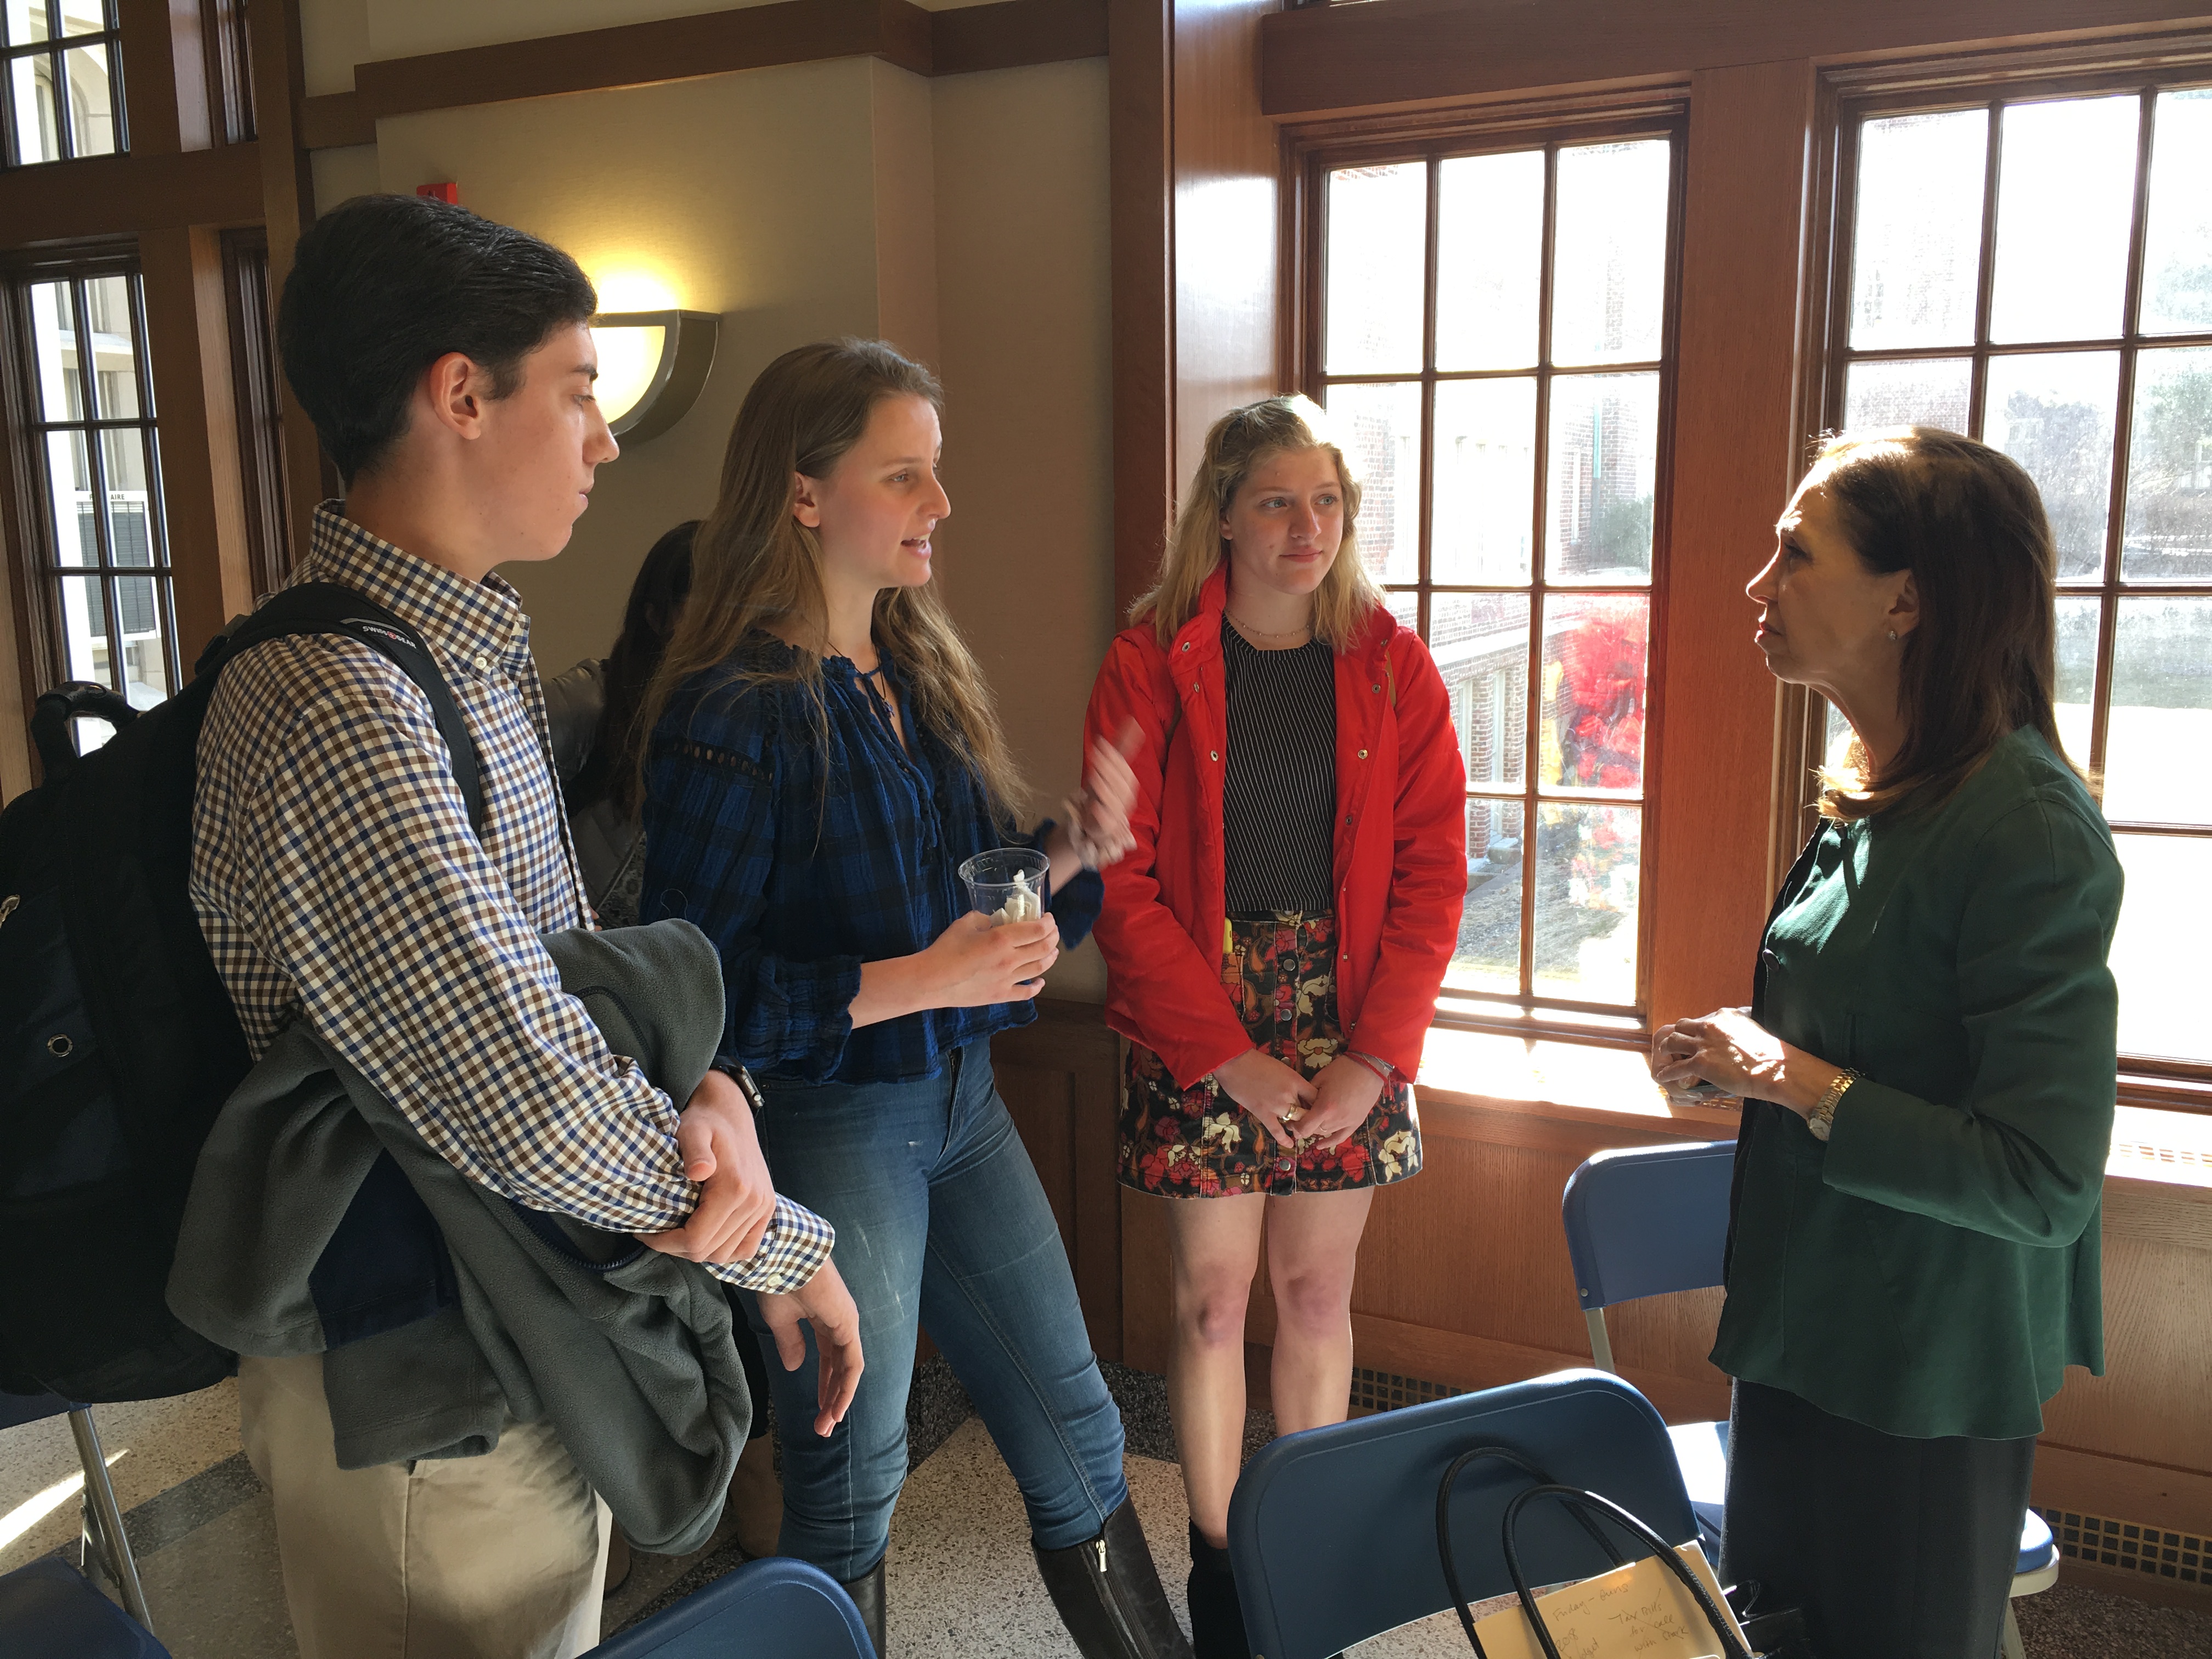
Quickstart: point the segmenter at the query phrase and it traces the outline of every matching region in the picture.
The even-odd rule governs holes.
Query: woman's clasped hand
[[[1727,1094],[1766,1100],[1805,1115],[1838,1075],[1838,1069],[1782,1041],[1753,1018],[1747,1007],[1723,1007],[1701,1018],[1686,1019],[1662,1025],[1654,1033],[1650,1060],[1654,1079],[1678,1103]]]

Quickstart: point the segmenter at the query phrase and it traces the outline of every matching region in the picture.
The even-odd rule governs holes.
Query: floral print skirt
[[[1130,1042],[1121,1119],[1117,1176],[1122,1184],[1146,1192],[1184,1199],[1256,1194],[1279,1195],[1383,1185],[1413,1176],[1422,1165],[1418,1117],[1411,1088],[1401,1078],[1388,1083],[1366,1121],[1333,1151],[1307,1142],[1287,1152],[1210,1077],[1182,1089],[1156,1052]],[[1222,979],[1255,1047],[1312,1078],[1344,1048],[1335,996],[1335,927],[1333,915],[1285,914],[1265,917],[1231,917],[1225,925]]]

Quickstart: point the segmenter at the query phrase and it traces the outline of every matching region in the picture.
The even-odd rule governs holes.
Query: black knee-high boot
[[[1191,1650],[1176,1622],[1133,1504],[1126,1501],[1108,1516],[1100,1534],[1073,1547],[1052,1550],[1033,1547],[1042,1575],[1062,1620],[1085,1659],[1191,1659]]]
[[[872,1644],[876,1659],[887,1659],[885,1599],[884,1594],[886,1555],[867,1573],[842,1585],[856,1606]]]
[[[1209,1544],[1194,1522],[1189,1528],[1192,1569],[1187,1589],[1194,1659],[1249,1659],[1250,1652],[1227,1549]]]

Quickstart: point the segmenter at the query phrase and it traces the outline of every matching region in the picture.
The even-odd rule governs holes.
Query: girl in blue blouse
[[[717,944],[728,1006],[722,1060],[750,1068],[765,1093],[759,1139],[779,1188],[832,1221],[869,1365],[842,1424],[819,1414],[821,1352],[839,1364],[836,1334],[806,1333],[782,1297],[759,1297],[757,1329],[783,1361],[771,1369],[786,1478],[782,1552],[819,1564],[851,1589],[884,1653],[884,1563],[891,1512],[906,1472],[905,1413],[919,1321],[948,1357],[1022,1487],[1042,1574],[1082,1653],[1124,1659],[1187,1655],[1127,1497],[1121,1419],[1098,1371],[1054,1218],[992,1079],[988,1038],[1031,1018],[1042,972],[1091,927],[1103,892],[1096,868],[1124,848],[1134,780],[1122,756],[1101,745],[1065,823],[1024,836],[1011,827],[1022,788],[980,673],[931,585],[933,530],[951,507],[937,477],[941,392],[927,372],[879,342],[803,346],[771,363],[750,390],[731,434],[717,505],[696,533],[692,592],[646,700],[644,919],[686,916]],[[957,869],[973,854],[1015,844],[1041,848],[1051,860],[1048,914],[1001,926],[970,911]]]

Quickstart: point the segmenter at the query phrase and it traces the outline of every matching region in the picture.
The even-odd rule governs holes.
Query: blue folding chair
[[[167,1652],[143,1626],[128,1616],[67,1564],[49,1558],[0,1577],[0,1651],[11,1659],[170,1659]]]
[[[1563,1198],[1563,1218],[1577,1290],[1596,1364],[1617,1372],[1602,1310],[1624,1301],[1723,1285],[1735,1149],[1733,1141],[1603,1151],[1590,1157],[1570,1176]],[[1725,1497],[1729,1425],[1720,1422],[1675,1425],[1668,1431],[1707,1556],[1717,1565]],[[2057,1577],[2058,1554],[2045,1522],[2032,1510],[2025,1514],[2012,1596],[2045,1589]],[[2009,1603],[2002,1637],[2005,1659],[2025,1659]]]
[[[586,1659],[873,1659],[873,1650],[860,1614],[844,1589],[819,1567],[789,1558],[768,1558],[747,1563],[678,1602],[589,1651]]]
[[[84,1474],[83,1505],[87,1534],[132,1618],[149,1631],[151,1624],[139,1577],[90,1408],[54,1395],[25,1395],[0,1393],[0,1431],[67,1414]]]
[[[1265,1446],[1242,1471],[1230,1504],[1229,1547],[1249,1640],[1261,1659],[1326,1659],[1356,1643],[1453,1607],[1438,1554],[1436,1518],[1439,1482],[1456,1456],[1478,1448],[1503,1447],[1559,1482],[1604,1494],[1678,1546],[1698,1534],[1662,1419],[1638,1391],[1616,1377],[1577,1370],[1288,1435]],[[1455,1562],[1463,1592],[1474,1602],[1512,1590],[1500,1540],[1504,1507],[1534,1477],[1505,1459],[1480,1459],[1466,1466],[1454,1486],[1450,1513]],[[1516,1532],[1521,1559],[1534,1584],[1563,1582],[1609,1571],[1615,1564],[1562,1504],[1540,1504],[1525,1511]],[[1616,1540],[1630,1558],[1645,1552],[1624,1533]]]

